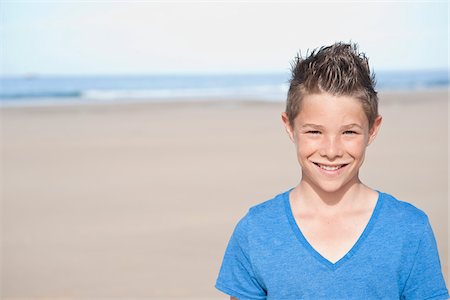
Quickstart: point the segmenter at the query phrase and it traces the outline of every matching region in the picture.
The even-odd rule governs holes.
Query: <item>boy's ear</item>
[[[281,117],[285,127],[287,134],[288,132],[289,138],[290,138],[293,143],[294,141],[294,135],[293,128],[291,127],[289,119],[286,113],[287,112],[282,112]]]
[[[370,145],[377,135],[378,132],[381,126],[382,120],[382,116],[380,115],[378,115],[373,124],[371,129],[369,131],[369,139],[367,145]]]

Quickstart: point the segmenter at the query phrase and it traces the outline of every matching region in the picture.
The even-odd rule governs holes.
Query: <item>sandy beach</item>
[[[212,100],[186,103],[144,103],[1,108],[1,287],[0,299],[134,299],[228,299],[214,285],[226,245],[236,223],[250,207],[298,184],[300,173],[293,146],[285,133],[280,116],[284,103],[217,101]],[[438,243],[443,271],[449,284],[448,208],[448,90],[431,90],[411,92],[380,93],[380,113],[385,117],[380,133],[368,150],[361,177],[367,185],[412,203],[428,214]]]

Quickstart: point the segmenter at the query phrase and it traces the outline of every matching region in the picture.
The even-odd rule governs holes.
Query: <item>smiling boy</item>
[[[359,170],[363,163],[366,149],[375,138],[383,119],[378,113],[378,100],[367,59],[364,54],[358,52],[356,45],[337,43],[312,52],[307,58],[297,57],[293,70],[286,108],[281,117],[290,139],[294,143],[302,176],[300,182],[296,187],[250,209],[246,216],[238,223],[229,242],[216,285],[218,289],[237,299],[448,299],[448,294],[442,274],[435,239],[427,217],[422,211],[385,193],[374,190],[362,183],[359,178]]]

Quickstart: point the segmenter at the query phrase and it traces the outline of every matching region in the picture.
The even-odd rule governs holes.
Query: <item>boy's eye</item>
[[[357,132],[356,131],[348,130],[343,132],[345,133],[344,134],[348,135],[357,134]]]
[[[307,131],[308,134],[312,134],[315,135],[320,134],[320,131],[314,130],[310,130],[312,131]]]

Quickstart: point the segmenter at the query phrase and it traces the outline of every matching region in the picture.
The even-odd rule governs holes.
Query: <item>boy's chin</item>
[[[315,185],[315,189],[317,189],[317,192],[322,193],[338,193],[344,191],[349,188],[349,183],[330,181],[331,182],[324,182],[316,183]]]

